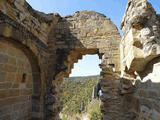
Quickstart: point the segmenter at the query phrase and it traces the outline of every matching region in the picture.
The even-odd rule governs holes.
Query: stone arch
[[[71,50],[69,54],[66,59],[66,60],[63,61],[63,63],[66,68],[67,69],[63,69],[65,70],[60,72],[56,75],[56,79],[63,77],[61,76],[68,77],[69,77],[69,73],[70,75],[72,68],[73,70],[74,64],[75,63],[79,62],[77,61],[81,59],[82,59],[83,55],[89,55],[87,54],[91,55],[96,54],[100,57],[98,58],[102,58],[102,55],[99,54],[98,49],[86,49],[88,50],[82,49],[78,49],[80,50]]]
[[[1,49],[0,49],[3,53],[6,60],[6,64],[3,64],[4,68],[5,68],[7,73],[7,77],[6,80],[8,81],[12,79],[11,77],[15,78],[14,83],[14,85],[12,82],[14,81],[10,81],[13,84],[13,89],[14,94],[9,96],[6,95],[5,101],[4,102],[2,98],[1,101],[1,106],[4,106],[4,109],[6,104],[10,105],[14,108],[15,106],[15,111],[12,111],[9,106],[9,108],[6,108],[6,110],[10,111],[10,116],[7,117],[22,119],[25,118],[29,119],[34,118],[37,114],[36,118],[38,118],[42,117],[41,112],[40,114],[42,108],[41,103],[41,89],[42,91],[41,84],[41,78],[39,69],[38,60],[37,58],[32,51],[25,46],[18,42],[1,36],[0,41],[1,45]],[[12,69],[12,66],[9,65],[15,62],[16,66],[13,68],[15,72],[11,71]],[[23,111],[26,113],[22,113],[20,112],[24,110],[20,107],[23,107],[24,109],[28,109],[27,111]],[[5,46],[9,49],[5,52],[3,51],[4,47]],[[6,87],[4,85],[2,89],[8,90],[10,90]],[[10,58],[10,54],[12,57],[12,53],[15,57]],[[6,84],[6,85],[9,83],[3,83],[2,81],[1,85]],[[16,111],[18,115],[14,116]],[[26,99],[26,104],[21,101],[25,101]],[[3,57],[1,59],[3,62]],[[3,70],[3,68],[0,69]],[[10,73],[10,71],[11,72],[11,76]],[[0,76],[3,77],[3,76],[4,75]],[[16,91],[14,91],[15,88]],[[5,114],[4,117],[6,117]],[[8,72],[7,70],[8,67]],[[26,106],[31,106],[29,107]]]
[[[113,74],[117,72],[118,73],[120,69],[119,66],[120,53],[119,52],[119,45],[121,37],[116,26],[114,25],[110,19],[103,15],[99,13],[97,13],[93,11],[80,11],[82,12],[77,12],[73,15],[71,16],[67,16],[59,20],[56,26],[54,26],[53,31],[49,34],[51,34],[52,38],[50,42],[54,43],[54,50],[57,52],[55,53],[56,59],[55,70],[56,72],[54,76],[54,82],[53,80],[52,84],[54,87],[54,96],[57,102],[55,102],[53,110],[57,112],[57,116],[61,109],[61,107],[59,101],[59,96],[62,91],[59,87],[62,81],[63,76],[64,77],[68,77],[72,68],[73,68],[73,64],[79,60],[77,59],[81,59],[82,55],[89,54],[98,54],[99,56],[102,60],[102,62],[100,66],[102,70],[101,75],[103,77],[103,81],[102,83],[107,80],[107,82],[109,82],[113,84],[118,84],[117,80],[113,80],[115,79]],[[117,92],[116,89],[119,89],[115,87],[115,91],[113,89],[113,92]],[[113,118],[118,115],[118,110],[117,112]],[[118,104],[119,100],[115,100]],[[107,111],[105,110],[102,112],[104,113]],[[111,80],[108,80],[108,76],[109,78]],[[106,116],[103,118],[106,119]],[[104,86],[104,87],[106,88],[105,84]],[[114,93],[112,97],[115,95]],[[105,97],[104,102],[106,99]]]
[[[54,84],[52,85],[55,85],[55,93],[54,98],[55,96],[57,103],[56,101],[56,105],[53,106],[56,108],[53,108],[57,110],[57,114],[61,111],[62,107],[63,106],[60,106],[64,104],[60,103],[61,94],[63,91],[63,89],[59,87],[63,80],[63,78],[65,78],[69,77],[70,74],[72,69],[74,68],[74,63],[77,63],[78,61],[78,60],[82,59],[83,55],[87,55],[87,54],[91,55],[96,54],[100,57],[98,58],[101,58],[101,56],[98,51],[98,49],[86,49],[88,50],[82,49],[80,49],[76,50],[71,50],[64,60],[63,63],[63,65],[58,66],[61,67],[63,67],[63,71],[62,68],[61,69],[61,71],[60,71],[56,74]],[[64,54],[64,51],[63,52]]]
[[[102,14],[94,12],[95,11],[84,11],[80,12],[76,12],[73,16],[67,16],[63,18],[60,19],[58,23],[54,28],[54,32],[52,37],[54,37],[55,45],[56,48],[57,60],[59,56],[62,59],[57,61],[62,62],[56,66],[63,64],[63,61],[67,58],[67,54],[68,55],[74,51],[78,53],[82,53],[84,54],[88,52],[92,52],[96,54],[102,55],[106,54],[105,57],[107,57],[108,63],[109,64],[115,64],[116,69],[119,70],[119,62],[116,61],[119,60],[119,45],[121,37],[116,26],[113,24],[111,20]],[[63,54],[63,57],[60,55]]]
[[[47,46],[40,40],[36,37],[30,32],[25,28],[18,23],[13,20],[12,20],[7,16],[2,13],[0,15],[1,16],[0,21],[0,35],[1,41],[7,42],[11,44],[16,48],[23,52],[26,57],[26,59],[28,59],[30,63],[32,68],[33,80],[33,86],[32,105],[32,109],[29,111],[32,111],[32,117],[34,118],[43,119],[44,115],[45,117],[44,110],[44,99],[42,94],[45,94],[45,89],[44,91],[46,73],[40,71],[44,71],[44,69],[47,69],[47,65],[43,63],[47,61],[47,54],[46,56],[47,50]]]

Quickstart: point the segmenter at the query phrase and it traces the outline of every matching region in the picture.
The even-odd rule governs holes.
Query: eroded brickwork
[[[156,120],[160,119],[159,104],[159,86],[160,88],[159,79],[160,79],[159,74],[159,68],[160,70],[159,61],[159,57],[160,53],[159,51],[160,43],[159,45],[160,39],[160,31],[159,27],[160,23],[159,15],[155,11],[150,3],[145,0],[129,0],[125,14],[122,21],[121,27],[123,31],[123,37],[121,43],[121,66],[123,81],[127,81],[125,85],[127,89],[123,88],[121,89],[124,91],[124,95],[130,99],[130,104],[125,98],[124,100],[125,106],[129,105],[128,106],[130,116],[136,120]]]
[[[20,24],[24,27],[34,35],[40,39],[43,43],[47,44],[48,40],[47,42],[48,35],[50,31],[50,30],[54,24],[56,24],[57,21],[59,17],[59,15],[55,13],[46,15],[46,14],[33,10],[31,6],[24,0],[1,0],[0,3],[0,8],[2,13],[8,16],[13,20]],[[3,31],[0,32],[11,32],[7,29]]]
[[[98,54],[100,59],[102,59],[102,64],[100,65],[102,69],[102,73],[101,74],[104,79],[102,81],[106,81],[110,79],[117,81],[121,81],[119,79],[117,80],[114,75],[107,76],[108,72],[113,72],[112,68],[116,72],[114,73],[119,72],[120,65],[119,62],[120,57],[119,50],[119,44],[121,37],[116,26],[111,22],[111,20],[102,14],[94,12],[95,11],[84,11],[80,12],[76,12],[73,16],[67,16],[59,20],[57,25],[54,26],[54,30],[49,34],[52,34],[52,39],[49,40],[54,41],[56,51],[55,55],[57,59],[55,66],[56,66],[55,80],[52,84],[56,87],[55,88],[54,96],[57,101],[54,107],[57,111],[57,113],[60,112],[62,103],[59,103],[60,95],[62,91],[63,90],[59,87],[64,77],[68,77],[70,73],[72,68],[74,67],[74,63],[78,62],[78,60],[82,58],[83,55],[90,54]],[[104,96],[105,96],[104,101],[108,101],[107,105],[108,104],[112,104],[115,97],[116,96],[117,97],[115,105],[115,107],[113,107],[109,106],[107,110],[102,110],[103,114],[108,115],[110,114],[110,118],[114,119],[118,116],[120,107],[120,106],[117,105],[120,104],[120,99],[118,95],[118,84],[121,82],[112,82],[112,83],[114,87],[115,91],[111,91],[112,94],[113,95],[107,98],[108,94],[105,90],[107,89],[106,86],[103,86],[104,90]],[[111,113],[107,111],[108,109],[112,109]],[[118,114],[114,116],[112,114]]]
[[[111,20],[102,14],[91,11],[85,11],[77,12],[73,15],[62,17],[55,13],[53,14],[46,14],[33,10],[25,0],[1,0],[0,3],[0,119],[4,119],[11,120],[15,119],[52,120],[59,120],[59,113],[63,107],[63,103],[60,103],[60,98],[63,91],[60,87],[63,77],[68,77],[74,65],[83,55],[90,54],[98,54],[102,62],[100,65],[102,78],[101,83],[103,94],[102,100],[103,104],[101,108],[103,120],[156,120],[160,119],[159,102],[159,68],[159,37],[160,33],[159,31],[160,19],[159,15],[155,12],[150,3],[145,0],[129,0],[125,14],[122,21],[121,28],[123,32],[122,39],[116,27]]]

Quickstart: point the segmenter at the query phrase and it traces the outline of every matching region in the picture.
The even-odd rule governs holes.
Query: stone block
[[[19,88],[20,84],[18,83],[13,83],[12,89],[13,88]]]
[[[8,62],[8,58],[7,55],[3,54],[0,54],[0,64],[4,64]],[[0,48],[0,50],[1,50],[1,49]]]
[[[8,64],[15,65],[16,67],[16,58],[14,57],[9,57],[8,60]]]
[[[16,75],[15,73],[8,73],[7,76],[7,81],[10,82],[11,82],[15,81]]]
[[[17,53],[18,55],[20,50],[14,47],[12,44],[8,44],[7,48],[8,46],[8,52],[7,50],[8,55],[12,57],[16,57]]]
[[[138,93],[140,97],[142,97],[147,98],[148,96],[147,91],[145,90],[139,90]]]
[[[4,99],[8,97],[8,90],[0,90],[0,99]]]
[[[8,83],[4,82],[6,83],[0,83],[0,89],[9,89],[11,87],[12,83]]]
[[[25,66],[25,61],[18,59],[17,66],[21,68],[24,68]]]
[[[23,81],[22,80],[23,75],[21,74],[16,74],[16,81],[15,82],[19,84]]]
[[[0,106],[3,107],[7,105],[10,105],[22,102],[27,101],[29,100],[28,96],[21,96],[17,97],[13,97],[4,99],[0,99]]]
[[[7,73],[5,72],[1,72],[1,69],[0,71],[0,82],[5,82],[7,79]]]
[[[23,6],[25,2],[25,0],[15,0],[14,5],[15,3],[16,8],[22,12],[24,12],[24,10]]]
[[[10,26],[5,26],[5,28],[3,28],[3,35],[7,37],[10,37],[12,34],[12,27]]]
[[[18,89],[11,89],[7,92],[9,92],[8,95],[8,97],[13,97],[21,95],[20,94],[20,90]]]
[[[19,92],[21,92],[21,95],[31,95],[32,93],[32,89],[23,89]]]
[[[12,65],[7,64],[3,66],[2,71],[5,72],[16,72],[17,71],[17,67]]]
[[[32,88],[32,83],[26,83],[26,88]]]

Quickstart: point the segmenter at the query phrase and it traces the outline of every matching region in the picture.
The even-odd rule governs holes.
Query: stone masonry
[[[160,60],[159,56],[160,52],[160,15],[157,14],[150,3],[145,0],[129,0],[127,6],[126,11],[122,20],[121,27],[123,34],[121,37],[117,28],[110,19],[102,14],[92,11],[77,11],[74,15],[70,15],[63,17],[56,13],[46,14],[36,11],[24,0],[0,0],[0,120],[59,120],[59,114],[64,104],[59,102],[63,90],[60,86],[64,77],[68,77],[76,62],[84,55],[89,54],[97,54],[102,61],[100,65],[102,78],[100,84],[101,84],[103,93],[101,110],[102,114],[102,120],[160,120],[160,104],[159,100],[160,96],[160,73]]]
[[[160,91],[160,76],[159,78],[160,72],[159,60],[160,48],[160,17],[155,11],[150,3],[145,0],[129,0],[126,11],[121,24],[121,28],[123,32],[123,34],[120,46],[121,62],[121,71],[122,81],[125,81],[126,83],[124,87],[126,86],[128,90],[131,89],[131,93],[129,93],[123,88],[124,92],[128,93],[127,97],[124,93],[127,98],[124,97],[124,103],[126,103],[130,106],[130,110],[126,109],[132,116],[136,120],[156,120],[160,119],[159,103]],[[127,99],[130,99],[130,102],[127,102]]]

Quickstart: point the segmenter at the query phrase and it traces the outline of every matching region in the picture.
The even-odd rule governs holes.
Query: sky
[[[75,13],[76,11],[89,10],[93,10],[95,11],[103,14],[110,18],[113,22],[118,28],[120,32],[121,33],[122,33],[120,29],[119,29],[122,18],[124,14],[125,10],[128,0],[27,0],[28,3],[35,9],[42,12],[47,13],[58,13],[62,16],[71,15]],[[81,76],[96,75],[100,73],[100,68],[97,66],[100,64],[100,60],[97,55],[86,55],[88,56],[84,56],[82,60],[78,60],[80,61],[74,65],[74,68],[70,76]],[[160,13],[160,0],[147,0],[150,2],[157,12],[158,13]]]
[[[101,61],[98,56],[99,55],[87,55],[83,56],[83,59],[78,61],[79,62],[74,64],[74,68],[73,68],[70,76],[72,77],[75,76],[86,76],[95,75],[99,75],[101,70],[99,66],[99,65],[101,62]]]

